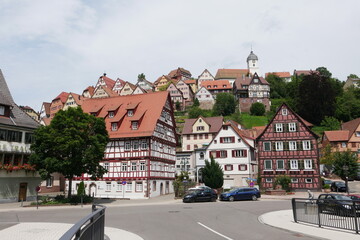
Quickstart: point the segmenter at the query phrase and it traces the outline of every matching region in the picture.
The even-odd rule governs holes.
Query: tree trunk
[[[67,178],[69,179],[68,192],[68,198],[69,200],[71,196],[72,184],[72,177],[69,177],[71,178]]]

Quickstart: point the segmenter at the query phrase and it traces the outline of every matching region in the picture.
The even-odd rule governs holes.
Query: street
[[[268,200],[250,201],[226,202],[204,203],[195,203],[187,204],[174,200],[174,203],[147,205],[125,206],[117,206],[109,205],[106,211],[106,226],[123,229],[134,233],[145,239],[153,240],[158,239],[266,239],[294,239],[300,237],[303,239],[316,239],[301,234],[289,232],[268,226],[263,224],[258,221],[258,217],[262,214],[267,212],[286,209],[290,209],[291,205],[290,201],[283,200],[277,201]],[[34,208],[17,211],[2,212],[0,215],[0,226],[6,227],[5,223],[28,222],[41,222],[74,223],[79,220],[90,212],[90,207],[81,208],[79,205],[72,207],[60,208],[44,207],[38,210]]]

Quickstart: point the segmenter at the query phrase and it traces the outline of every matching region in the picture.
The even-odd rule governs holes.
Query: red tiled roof
[[[356,130],[360,124],[360,118],[358,118],[353,120],[352,120],[348,122],[343,123],[341,127],[342,130],[348,130],[349,132],[348,140],[351,137]]]
[[[298,75],[299,76],[303,74],[304,75],[310,75],[312,73],[319,73],[318,71],[308,70],[294,70],[294,75]]]
[[[200,116],[206,123],[210,125],[209,133],[217,133],[220,129],[223,123],[223,118],[222,116],[218,117],[211,117],[205,118],[201,116]],[[198,118],[194,119],[185,119],[184,127],[182,133],[183,134],[192,134],[192,128],[193,124],[197,121]]]
[[[201,86],[202,86],[209,90],[224,89],[232,89],[232,87],[229,81],[227,80],[217,80],[215,81],[205,81],[201,82]]]
[[[50,114],[50,107],[51,103],[45,102],[43,102],[44,107],[45,111],[45,112],[47,115]]]
[[[349,131],[347,130],[339,130],[337,131],[324,131],[324,134],[329,141],[331,142],[348,141],[349,137]]]
[[[239,77],[242,77],[248,75],[249,72],[248,69],[218,69],[217,73],[216,74],[215,79],[235,79]]]
[[[68,97],[69,93],[65,92],[61,92],[63,93],[60,93],[57,97],[52,100],[55,101],[53,100],[61,99],[59,100],[63,103],[65,103]]]
[[[154,83],[154,85],[157,85],[163,77],[169,82],[170,81],[171,81],[170,77],[166,75],[163,75],[159,77]]]
[[[100,115],[103,111],[108,112],[108,110],[113,108],[114,104],[121,105],[114,118],[105,118],[106,125],[110,138],[144,137],[153,135],[156,124],[161,115],[162,110],[164,107],[167,100],[170,101],[169,94],[166,90],[161,92],[158,92],[143,94],[120,96],[109,98],[105,98],[85,99],[82,106],[84,112],[91,113],[94,106],[103,106],[101,110]],[[137,130],[131,130],[131,121],[133,121],[137,118],[137,114],[142,114],[143,112],[142,120]],[[134,116],[130,117],[124,114],[127,112],[126,107],[130,104],[139,103],[135,111]],[[123,120],[119,123],[118,130],[114,131],[111,130],[111,122],[117,119],[121,119],[123,116]]]
[[[92,96],[93,96],[95,89],[93,86],[90,86],[86,88],[83,92],[84,93],[86,91],[88,91],[91,97]]]
[[[106,75],[104,76],[99,77],[102,78],[104,81],[107,87],[111,89],[114,87],[116,81],[112,79],[108,78]]]
[[[238,89],[248,89],[248,87],[243,87],[245,86],[249,86],[252,81],[254,78],[259,79],[260,83],[264,85],[269,85],[269,83],[262,77],[257,77],[259,76],[255,73],[256,74],[252,77],[244,77],[246,78],[241,77],[237,78],[234,83],[237,90]]]
[[[196,84],[196,80],[194,79],[190,79],[188,80],[183,80],[184,83],[189,84]]]
[[[45,125],[46,126],[50,125],[51,121],[51,118],[43,118],[42,117],[41,122],[42,120]]]
[[[191,75],[190,71],[187,70],[183,68],[178,67],[180,68],[178,68],[173,70],[169,72],[168,76],[171,78],[177,77],[178,72],[180,71],[180,73],[185,73]]]
[[[291,76],[290,72],[269,72],[265,74],[265,78],[266,77],[271,74],[274,75],[275,75],[281,78],[290,78]]]

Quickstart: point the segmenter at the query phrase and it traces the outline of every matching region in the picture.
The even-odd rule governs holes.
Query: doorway
[[[20,183],[19,190],[19,195],[18,202],[25,201],[26,201],[27,189],[27,183]]]

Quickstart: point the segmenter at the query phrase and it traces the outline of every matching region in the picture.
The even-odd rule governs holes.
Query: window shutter
[[[274,142],[272,142],[272,148],[274,152],[276,149],[276,143]]]
[[[246,157],[247,157],[247,150],[243,150],[243,156]]]
[[[227,157],[227,151],[225,151],[225,157]]]
[[[216,151],[216,158],[219,158],[220,156],[220,151]]]
[[[235,137],[231,137],[231,142],[234,143],[235,143]]]
[[[289,150],[289,142],[283,142],[283,147],[285,151]]]
[[[295,129],[296,132],[299,131],[299,123],[297,122],[295,123],[296,131]]]
[[[232,157],[235,157],[235,150],[232,150]]]
[[[282,124],[284,125],[284,132],[289,132],[289,123]]]
[[[313,143],[310,139],[310,150],[313,150],[313,148],[314,150]]]
[[[303,170],[304,168],[304,160],[298,160],[298,165],[300,170]]]
[[[274,122],[273,127],[275,133],[276,131],[276,124]]]
[[[220,137],[220,143],[223,143],[223,137]]]
[[[313,160],[311,160],[312,164],[312,169],[316,169],[314,163],[315,165],[315,161]]]
[[[290,160],[287,160],[287,169],[290,170],[291,168],[290,164]]]
[[[247,165],[243,165],[245,166],[245,171],[247,171]]]
[[[303,150],[303,146],[301,141],[299,142],[297,142],[297,149],[299,150]]]

